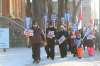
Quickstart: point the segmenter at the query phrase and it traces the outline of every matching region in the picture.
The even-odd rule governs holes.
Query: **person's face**
[[[75,32],[72,32],[72,35],[75,35]]]
[[[61,30],[65,30],[65,28],[61,28]]]
[[[33,25],[33,27],[38,27],[38,25]]]
[[[49,28],[52,28],[54,26],[50,25]]]
[[[61,30],[65,30],[65,27],[63,26],[62,25]]]

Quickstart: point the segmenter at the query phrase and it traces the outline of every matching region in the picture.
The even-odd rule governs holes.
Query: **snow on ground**
[[[31,48],[9,48],[11,49],[7,49],[7,52],[3,52],[1,48],[0,51],[0,66],[74,66],[72,65],[77,66],[100,66],[100,56],[99,58],[100,54],[99,53],[95,53],[97,54],[93,57],[87,57],[80,59],[77,58],[72,56],[73,55],[69,55],[65,58],[60,58],[60,57],[59,53],[56,53],[56,57],[55,57],[54,61],[50,59],[48,59],[46,58],[46,54],[43,47],[42,49],[41,47],[41,62],[39,64],[35,64],[31,63],[33,62],[32,56],[30,55],[32,55]],[[56,52],[58,52],[57,50]]]

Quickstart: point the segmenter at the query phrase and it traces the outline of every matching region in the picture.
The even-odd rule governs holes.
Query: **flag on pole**
[[[78,30],[82,29],[82,24],[83,16],[82,5],[81,3],[81,8],[78,20]]]

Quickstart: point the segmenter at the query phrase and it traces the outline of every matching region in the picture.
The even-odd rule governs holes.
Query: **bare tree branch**
[[[47,0],[48,11],[48,15],[49,21],[51,20],[52,8],[52,1],[51,0]]]
[[[75,8],[77,11],[81,3],[81,0],[79,0],[77,6],[76,4]]]

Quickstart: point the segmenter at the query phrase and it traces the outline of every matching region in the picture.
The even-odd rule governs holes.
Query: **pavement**
[[[67,54],[69,55],[65,58],[60,58],[60,55],[58,50],[54,51],[56,52],[55,59],[54,60],[48,59],[46,58],[46,54],[44,48],[41,48],[41,62],[39,64],[35,64],[31,63],[33,62],[32,55],[31,57],[32,53],[31,48],[10,48],[9,50],[8,48],[6,52],[1,51],[3,50],[1,48],[0,51],[0,66],[74,66],[72,65],[77,66],[100,66],[100,53],[99,52],[95,52],[95,56],[93,57],[84,57],[81,59],[76,58],[78,57],[74,57],[70,54]]]

